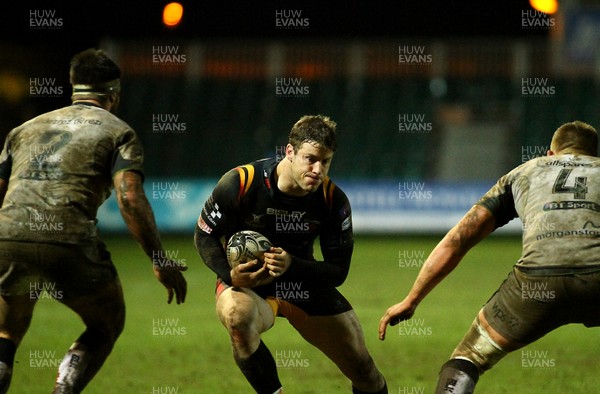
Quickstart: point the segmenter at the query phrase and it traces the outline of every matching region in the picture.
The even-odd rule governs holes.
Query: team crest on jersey
[[[253,227],[264,227],[263,218],[266,215],[262,215],[251,213],[251,218],[250,216],[246,217],[245,222],[246,225]]]

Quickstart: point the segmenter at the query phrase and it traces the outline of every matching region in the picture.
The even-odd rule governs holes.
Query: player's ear
[[[286,158],[291,161],[294,154],[294,148],[291,144],[287,144],[286,147]]]
[[[555,155],[555,152],[551,150],[548,150],[547,152],[547,156],[551,156]]]
[[[109,105],[110,105],[110,112],[112,112],[114,113],[117,109],[119,105],[120,99],[120,94],[115,92],[116,93],[112,93],[107,97]]]

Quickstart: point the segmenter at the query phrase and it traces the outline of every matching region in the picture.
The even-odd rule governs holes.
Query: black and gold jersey
[[[229,267],[223,248],[223,243],[234,233],[241,230],[254,230],[266,236],[274,245],[282,248],[293,256],[293,263],[285,275],[286,280],[296,280],[315,285],[338,286],[344,281],[348,273],[353,249],[353,234],[350,204],[344,192],[327,177],[316,191],[305,196],[297,197],[286,195],[277,188],[275,173],[278,162],[274,159],[263,159],[246,165],[237,167],[224,174],[206,202],[198,219],[196,238],[199,252],[206,264],[220,277],[228,283],[230,282]],[[323,261],[315,261],[313,246],[318,238]]]

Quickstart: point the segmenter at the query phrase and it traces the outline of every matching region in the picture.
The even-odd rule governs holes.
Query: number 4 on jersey
[[[562,169],[559,174],[554,183],[552,191],[553,194],[560,193],[573,193],[575,199],[584,199],[588,190],[587,185],[587,177],[575,177],[574,186],[566,186],[567,180],[572,170],[573,169]]]

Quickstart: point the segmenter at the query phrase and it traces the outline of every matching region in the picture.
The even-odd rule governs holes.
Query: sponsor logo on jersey
[[[202,218],[200,216],[197,222],[198,227],[203,231],[208,234],[211,234],[213,230],[210,226],[206,224],[206,223]]]
[[[350,216],[349,216],[342,222],[341,229],[342,231],[346,231],[347,230],[351,227],[352,221]]]

